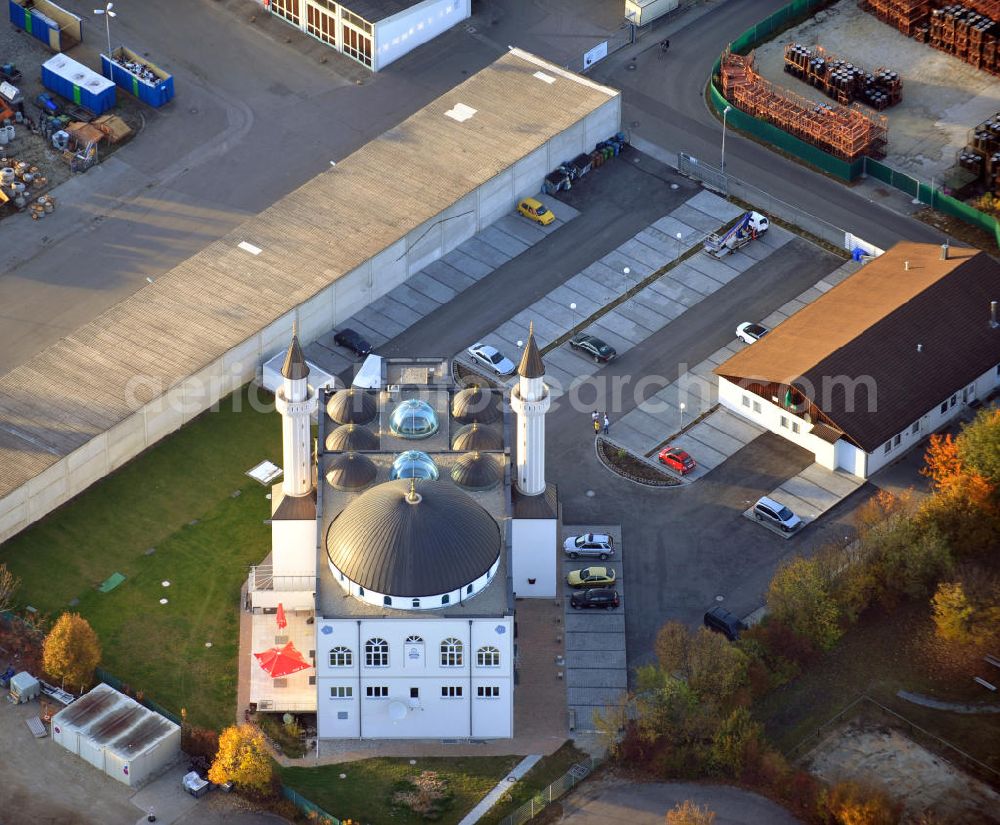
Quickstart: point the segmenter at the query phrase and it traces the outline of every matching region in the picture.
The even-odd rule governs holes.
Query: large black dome
[[[327,407],[327,412],[331,419],[338,424],[353,424],[362,425],[367,424],[375,418],[378,411],[376,398],[371,392],[351,388],[336,391],[328,402]]]
[[[364,492],[351,502],[330,525],[326,539],[327,554],[331,562],[352,581],[369,590],[386,595],[413,597],[436,595],[462,588],[484,575],[498,559],[502,543],[500,528],[491,515],[468,495],[447,482],[424,480],[399,480],[381,484]]]
[[[469,424],[475,422],[482,424],[490,424],[500,419],[501,415],[497,407],[497,397],[492,393],[484,390],[477,385],[473,385],[456,392],[452,400],[452,414],[456,421],[462,424]]]
[[[344,491],[357,491],[369,486],[375,479],[377,475],[377,468],[373,461],[365,455],[352,452],[338,454],[330,460],[326,477],[328,482],[336,489]]]
[[[454,437],[452,446],[453,450],[461,452],[476,451],[498,451],[503,449],[503,439],[497,430],[492,427],[477,423],[473,423],[460,428]]]
[[[379,437],[373,432],[365,427],[355,424],[345,424],[337,427],[326,436],[326,450],[333,452],[366,451],[379,450]]]

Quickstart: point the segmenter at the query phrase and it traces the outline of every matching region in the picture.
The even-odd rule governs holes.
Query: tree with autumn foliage
[[[228,727],[219,735],[218,750],[208,773],[208,779],[215,784],[224,784],[230,781],[240,789],[258,792],[267,791],[271,781],[273,768],[263,735],[255,726],[244,724]]]
[[[900,821],[902,807],[899,803],[893,802],[882,790],[872,787],[868,787],[853,781],[839,782],[831,788],[827,798],[827,806],[837,825],[895,825]]]
[[[44,640],[42,663],[45,670],[52,678],[73,690],[83,691],[92,683],[95,670],[101,659],[101,647],[96,633],[85,618],[76,613],[63,613]]]
[[[20,579],[9,570],[5,564],[0,563],[0,612],[7,611],[13,606],[15,595],[20,585]]]
[[[991,550],[1000,529],[1000,411],[989,409],[983,411],[955,437],[950,434],[931,436],[923,473],[931,479],[935,493],[920,507],[919,520],[938,529],[956,554],[971,555]]]
[[[665,825],[713,825],[716,814],[706,806],[699,806],[689,799],[677,805],[666,814]]]

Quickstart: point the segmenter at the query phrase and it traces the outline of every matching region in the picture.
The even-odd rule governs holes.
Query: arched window
[[[392,606],[392,597],[387,595],[383,597],[383,604],[386,606]]]
[[[389,663],[388,660],[388,644],[384,639],[378,638],[371,638],[365,644],[365,665],[373,667],[387,667]]]
[[[343,645],[330,650],[329,655],[329,665],[332,667],[346,667],[352,665],[353,657],[351,650]]]
[[[453,637],[449,637],[442,641],[440,647],[440,661],[442,666],[449,667],[459,667],[463,665],[463,645],[461,641]]]
[[[477,665],[483,667],[500,667],[500,651],[496,648],[492,646],[485,646],[478,649],[477,654]]]

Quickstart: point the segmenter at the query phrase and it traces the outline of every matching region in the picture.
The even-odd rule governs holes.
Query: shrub
[[[737,778],[743,773],[750,745],[760,740],[763,732],[762,726],[752,720],[748,711],[744,708],[738,708],[732,712],[715,733],[710,751],[710,762],[714,770],[727,776]]]
[[[827,807],[834,820],[841,825],[896,825],[900,820],[901,806],[891,801],[884,792],[875,788],[861,785],[860,783],[848,781],[834,785],[827,796]]]
[[[666,825],[713,825],[715,814],[706,806],[699,806],[690,800],[685,800],[666,813]]]
[[[795,557],[779,567],[769,585],[767,596],[767,603],[775,617],[784,622],[797,634],[809,640],[822,650],[831,649],[842,633],[839,624],[839,609],[830,594],[828,585],[817,562],[799,557]]]

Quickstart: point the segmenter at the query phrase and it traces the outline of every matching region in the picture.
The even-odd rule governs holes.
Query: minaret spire
[[[276,408],[282,416],[283,428],[283,456],[284,468],[283,493],[288,496],[303,496],[312,493],[311,417],[317,406],[316,391],[308,385],[309,369],[304,357],[297,335],[297,326],[293,325],[292,339],[281,372],[284,380],[276,395]]]
[[[520,494],[528,496],[538,495],[545,492],[545,426],[544,417],[549,408],[551,400],[548,389],[544,383],[545,367],[534,337],[532,321],[529,325],[529,333],[518,368],[519,382],[511,391],[511,406],[517,417],[516,470],[515,484]]]

